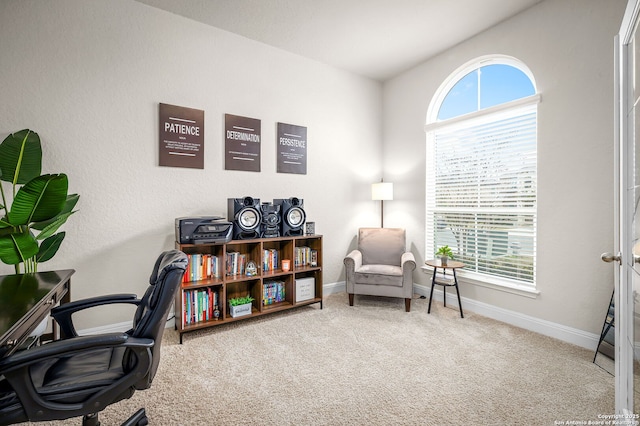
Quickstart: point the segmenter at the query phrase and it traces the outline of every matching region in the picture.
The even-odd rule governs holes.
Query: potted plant
[[[50,174],[40,175],[41,169],[42,150],[38,134],[28,129],[8,135],[0,145],[0,258],[3,263],[14,265],[16,273],[22,273],[20,265],[24,263],[24,273],[37,272],[38,263],[44,262],[52,258],[58,250],[66,232],[57,232],[70,216],[79,198],[77,194],[68,194],[68,177],[64,174]],[[10,198],[4,189],[5,181],[11,189]]]
[[[446,245],[438,248],[437,253],[436,251],[436,256],[440,258],[442,266],[446,266],[448,262],[448,259],[453,259],[453,253],[451,249],[448,245]]]
[[[229,302],[230,313],[231,317],[238,317],[246,315],[250,315],[252,311],[252,303],[255,299],[249,295],[243,297],[238,297],[229,299],[228,304]]]

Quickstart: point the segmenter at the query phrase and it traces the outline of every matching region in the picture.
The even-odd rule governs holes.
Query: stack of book
[[[242,254],[238,252],[227,252],[226,259],[226,276],[244,274],[246,263],[246,255]]]
[[[285,301],[285,285],[284,281],[265,281],[263,287],[263,305],[265,306],[273,304],[279,302]]]
[[[317,250],[314,250],[309,247],[305,246],[295,247],[294,260],[294,266],[296,267],[313,266],[317,266],[318,262],[317,257]]]
[[[275,249],[264,249],[263,252],[263,264],[262,262],[264,272],[277,270],[279,263],[279,252]]]
[[[192,254],[188,255],[188,267],[183,277],[183,282],[197,281],[212,278],[220,278],[220,266],[219,257],[208,254]]]
[[[219,312],[218,308],[219,302],[219,293],[209,288],[202,289],[186,290],[182,293],[183,298],[183,323],[188,325],[204,321],[215,320],[219,319]]]

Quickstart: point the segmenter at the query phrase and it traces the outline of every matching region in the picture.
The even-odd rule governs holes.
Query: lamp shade
[[[373,183],[371,188],[372,194],[372,200],[393,200],[393,183],[385,182],[381,182],[377,183]]]

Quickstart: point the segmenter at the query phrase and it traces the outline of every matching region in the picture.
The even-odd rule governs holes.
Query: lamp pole
[[[393,200],[393,183],[385,183],[381,178],[381,182],[372,184],[372,200],[379,200],[381,203],[381,228],[385,227],[384,226],[384,200]]]

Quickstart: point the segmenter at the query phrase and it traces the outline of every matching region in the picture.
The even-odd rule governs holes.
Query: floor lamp
[[[393,200],[393,183],[383,182],[381,179],[381,182],[372,184],[371,190],[372,192],[372,200],[379,200],[381,204],[381,228],[385,227],[383,223],[384,206],[384,200]]]

